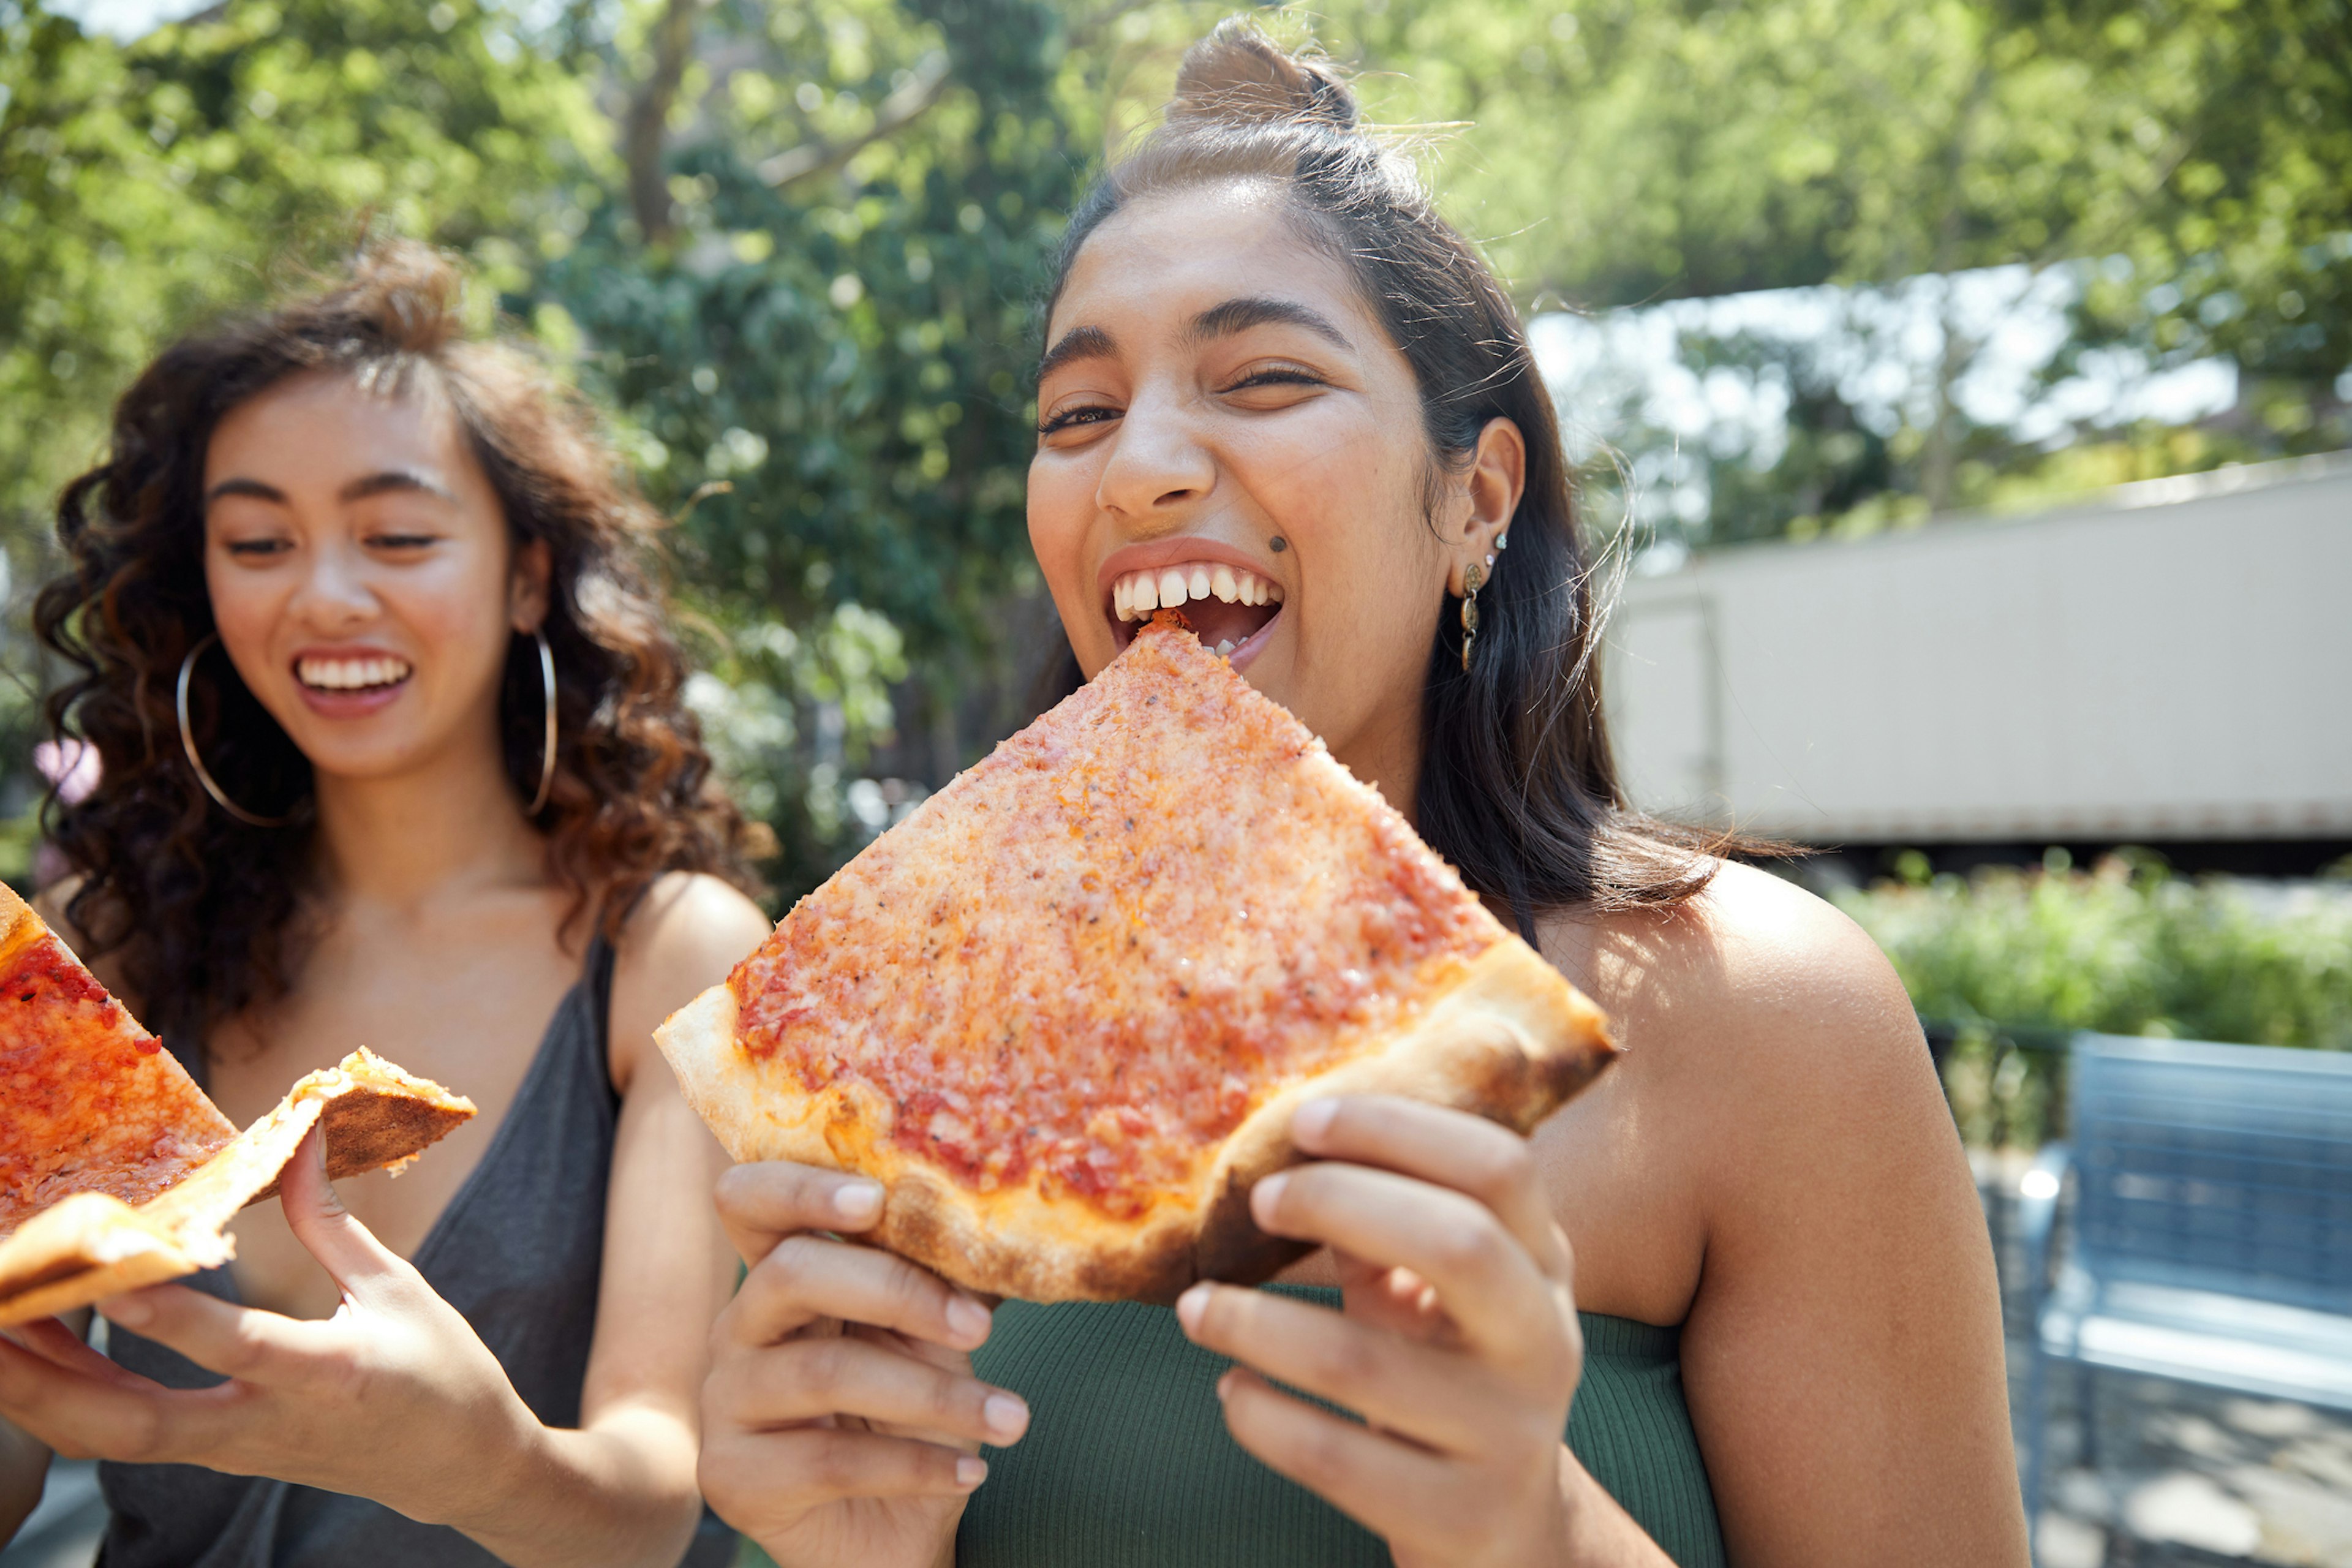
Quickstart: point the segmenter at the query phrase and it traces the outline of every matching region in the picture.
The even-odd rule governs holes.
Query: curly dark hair
[[[751,890],[745,819],[714,787],[711,763],[682,697],[687,668],[650,556],[660,519],[635,489],[585,406],[516,349],[467,338],[458,310],[462,275],[431,248],[401,241],[367,249],[331,287],[194,334],[163,352],[118,403],[107,458],[64,489],[57,531],[69,567],[38,594],[33,616],[38,637],[78,671],[47,703],[52,731],[94,745],[103,768],[97,788],[73,805],[51,795],[45,826],[79,880],[67,910],[91,955],[116,952],[151,1024],[185,1053],[218,1021],[283,994],[302,955],[304,900],[315,889],[310,764],[222,657],[201,660],[191,703],[192,731],[215,778],[247,810],[290,819],[276,829],[237,822],[206,797],[179,748],[174,679],[184,655],[215,631],[204,565],[203,472],[211,435],[226,414],[288,377],[319,370],[353,374],[385,391],[428,379],[445,395],[500,502],[514,544],[543,542],[552,560],[545,633],[554,651],[560,740],[552,791],[534,823],[546,836],[551,871],[573,894],[566,931],[591,920],[613,936],[638,894],[666,870],[710,871]],[[534,644],[518,638],[509,658],[499,707],[507,771],[526,801],[541,780],[543,687]]]

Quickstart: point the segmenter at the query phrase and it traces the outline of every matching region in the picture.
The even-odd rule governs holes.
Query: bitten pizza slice
[[[1245,1207],[1251,1184],[1297,1158],[1286,1132],[1293,1107],[1318,1093],[1392,1092],[1480,1113],[1525,1132],[1591,1080],[1614,1056],[1601,1012],[1493,916],[1383,799],[1329,756],[1318,740],[1163,612],[1108,670],[937,795],[795,907],[760,949],[656,1033],[689,1099],[735,1159],[791,1159],[874,1175],[888,1192],[876,1240],[975,1290],[1034,1300],[1172,1299],[1196,1279],[1264,1279],[1303,1250],[1255,1230]]]
[[[305,1076],[278,1108],[240,1134],[153,1037],[142,1028],[20,898],[0,884],[0,1328],[35,1320],[226,1261],[234,1247],[224,1227],[241,1206],[275,1193],[279,1173],[312,1125],[324,1123],[331,1179],[404,1164],[476,1112],[471,1102],[360,1049],[338,1066]]]
[[[308,1074],[272,1110],[169,1190],[135,1208],[99,1189],[76,1193],[33,1216],[0,1243],[0,1328],[71,1310],[114,1294],[220,1265],[234,1257],[234,1240],[225,1228],[240,1208],[278,1192],[279,1176],[314,1124],[325,1130],[328,1176],[338,1179],[379,1168],[399,1169],[476,1112],[471,1101],[384,1061],[362,1047],[336,1067]]]

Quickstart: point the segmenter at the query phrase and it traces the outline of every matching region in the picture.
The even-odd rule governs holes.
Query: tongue
[[[1213,597],[1205,600],[1188,600],[1178,611],[1192,626],[1203,646],[1214,651],[1223,641],[1238,647],[1272,619],[1279,606],[1229,604]]]

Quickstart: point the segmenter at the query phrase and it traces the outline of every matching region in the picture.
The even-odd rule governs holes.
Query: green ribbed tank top
[[[991,1474],[969,1503],[958,1538],[958,1568],[1371,1568],[1391,1561],[1382,1542],[1308,1491],[1256,1462],[1226,1432],[1213,1384],[1230,1363],[1186,1341],[1171,1310],[1131,1303],[1007,1303],[999,1308],[991,1339],[973,1357],[978,1376],[1024,1394],[1034,1411],[1029,1433],[1011,1448],[987,1450]],[[1578,1458],[1682,1568],[1721,1568],[1725,1561],[1713,1497],[1682,1390],[1677,1331],[1603,1315],[1581,1314],[1586,1360],[1566,1436]],[[1327,1288],[1268,1287],[1336,1308],[1339,1292]]]

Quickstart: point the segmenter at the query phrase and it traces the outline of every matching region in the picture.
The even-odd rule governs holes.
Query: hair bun
[[[1250,21],[1235,16],[1222,22],[1185,55],[1168,110],[1169,122],[1239,124],[1318,123],[1347,132],[1357,127],[1357,107],[1353,94],[1328,60],[1297,58],[1283,49]]]

